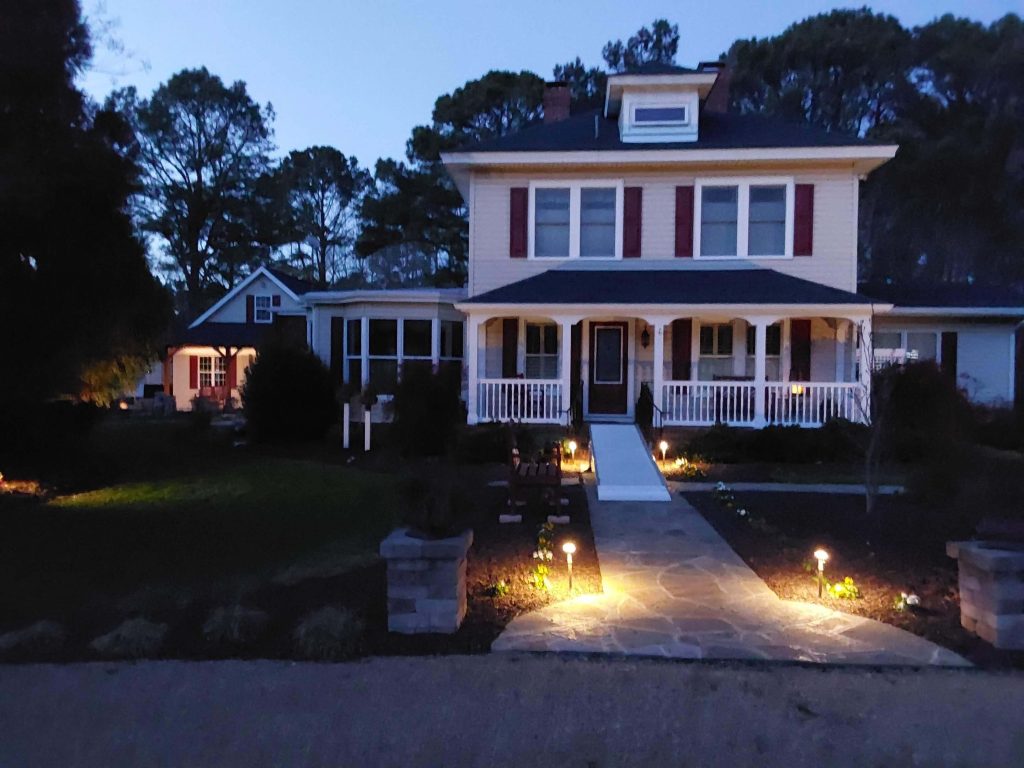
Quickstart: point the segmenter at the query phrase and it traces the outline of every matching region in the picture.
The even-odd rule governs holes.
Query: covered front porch
[[[870,319],[829,316],[738,316],[681,308],[676,313],[640,316],[614,313],[583,316],[536,312],[510,317],[468,317],[469,422],[510,421],[529,423],[569,423],[574,411],[588,421],[634,421],[643,387],[650,391],[654,404],[653,421],[656,426],[705,426],[717,423],[757,427],[775,423],[818,426],[833,418],[865,422],[868,411],[868,367],[860,364],[864,338],[870,338]]]
[[[870,412],[870,337],[874,306],[858,295],[762,268],[597,270],[576,268],[551,270],[458,304],[467,317],[468,416],[470,423],[511,420],[532,423],[569,423],[574,417],[592,421],[635,421],[640,400],[650,402],[654,426],[705,426],[717,424],[758,427],[774,424],[819,426],[835,418],[866,423]]]

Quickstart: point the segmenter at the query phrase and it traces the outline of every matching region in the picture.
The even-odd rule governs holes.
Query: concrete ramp
[[[591,444],[594,459],[598,499],[602,501],[670,501],[671,497],[664,480],[649,452],[638,428],[631,424],[590,424]]]

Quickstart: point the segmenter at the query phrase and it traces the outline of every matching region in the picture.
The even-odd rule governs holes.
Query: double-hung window
[[[254,295],[253,302],[254,313],[253,318],[254,322],[266,324],[273,322],[272,299],[270,295]]]
[[[418,369],[428,371],[432,370],[432,321],[428,319],[406,319],[402,321],[403,329],[402,370],[407,371]]]
[[[558,332],[556,324],[546,324],[525,323],[525,377],[529,379],[553,379],[558,377]]]
[[[766,179],[736,180],[718,179],[698,181],[697,243],[699,256],[707,258],[737,257],[776,258],[793,256],[794,186],[792,179]]]
[[[719,377],[731,376],[733,371],[733,327],[729,324],[701,324],[699,334],[699,350],[700,356],[698,368],[699,378],[703,380],[709,380]]]
[[[583,182],[545,182],[531,184],[530,235],[530,253],[533,258],[616,258],[621,256],[622,209],[623,187],[620,181],[587,181]]]
[[[200,357],[198,365],[199,378],[198,383],[200,388],[217,387],[223,387],[226,383],[227,361],[226,357],[219,356],[208,356]]]

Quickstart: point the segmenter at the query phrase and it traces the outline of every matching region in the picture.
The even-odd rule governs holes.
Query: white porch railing
[[[702,382],[670,381],[664,383],[663,416],[666,425],[711,425],[719,422],[734,425],[752,425],[755,420],[755,407],[756,385],[749,382]]]
[[[771,424],[818,426],[833,418],[859,422],[864,421],[864,387],[858,383],[780,383],[772,382],[766,386],[766,421]]]
[[[562,382],[558,380],[518,379],[482,379],[478,381],[477,413],[479,421],[518,421],[528,423],[558,423],[562,421],[564,409],[562,405]]]
[[[709,382],[667,381],[663,387],[661,415],[666,426],[704,426],[720,423],[736,426],[762,426],[768,424],[820,426],[830,419],[839,418],[862,423],[865,419],[865,388],[859,383],[766,382],[761,388],[755,382]],[[764,409],[757,408],[759,399]]]

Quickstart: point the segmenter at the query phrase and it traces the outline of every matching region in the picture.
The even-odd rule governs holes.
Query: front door
[[[628,388],[627,374],[628,366],[628,349],[627,338],[628,322],[595,322],[590,325],[589,407],[589,412],[594,415],[605,414],[625,415],[628,410],[627,396]]]

